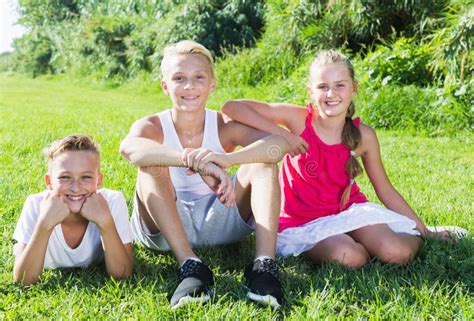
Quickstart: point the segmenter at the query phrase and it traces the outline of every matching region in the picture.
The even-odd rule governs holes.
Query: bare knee
[[[368,263],[370,256],[362,245],[357,243],[353,245],[348,245],[342,246],[335,251],[334,255],[334,259],[340,264],[348,268],[358,269],[362,267]]]
[[[399,265],[405,265],[409,263],[415,256],[417,252],[418,247],[414,245],[407,242],[399,241],[395,241],[391,240],[383,243],[379,252],[377,256],[381,262]]]
[[[278,166],[277,164],[269,163],[271,164],[263,163],[251,163],[253,164],[248,164],[244,165],[244,168],[245,172],[248,176],[250,181],[252,181],[258,179],[270,179],[270,180],[274,179],[278,177]]]
[[[316,263],[321,263],[321,261],[332,262],[336,263],[351,269],[357,269],[362,267],[367,264],[370,258],[369,254],[366,250],[362,245],[358,243],[352,244],[340,244],[334,248],[331,249],[326,257],[321,260],[321,259],[314,255],[309,255],[311,260]]]

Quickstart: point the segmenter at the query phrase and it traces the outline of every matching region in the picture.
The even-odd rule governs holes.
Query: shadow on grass
[[[286,294],[286,303],[283,309],[286,312],[300,306],[308,306],[308,296],[315,295],[325,296],[329,291],[334,296],[349,294],[348,302],[387,302],[395,297],[403,296],[408,304],[414,304],[417,300],[417,292],[413,289],[429,289],[443,292],[448,297],[453,288],[457,287],[470,294],[474,293],[474,241],[472,237],[463,239],[456,243],[439,240],[428,240],[424,241],[417,257],[408,266],[397,266],[379,263],[376,259],[360,270],[352,270],[341,267],[335,264],[324,264],[319,267],[302,257],[283,259],[283,281]]]
[[[389,302],[395,298],[400,298],[408,304],[416,304],[419,299],[416,289],[436,290],[448,296],[454,287],[472,295],[474,291],[474,241],[471,236],[456,243],[451,243],[438,240],[428,240],[423,242],[419,255],[409,265],[402,267],[379,263],[376,259],[360,270],[349,270],[333,264],[326,264],[320,267],[315,266],[303,257],[290,258],[279,261],[282,268],[281,278],[285,294],[285,304],[272,316],[278,319],[299,310],[313,309],[310,301],[329,302],[328,307],[337,300],[343,305],[352,304],[364,306],[365,302]],[[168,252],[156,252],[134,245],[135,267],[133,276],[129,279],[116,281],[108,277],[103,264],[84,269],[75,269],[49,270],[44,273],[40,282],[29,289],[24,289],[19,286],[16,290],[27,296],[35,296],[37,292],[50,292],[61,291],[65,293],[81,291],[93,296],[98,296],[119,302],[120,298],[133,297],[143,291],[152,292],[160,306],[168,306],[167,296],[176,287],[176,274],[177,264],[172,254]],[[255,239],[252,235],[240,243],[232,246],[196,249],[197,253],[205,263],[209,265],[215,274],[216,288],[212,303],[218,306],[249,305],[243,283],[243,270],[254,258]],[[257,310],[267,310],[267,308],[254,305]],[[8,292],[16,291],[11,288]]]

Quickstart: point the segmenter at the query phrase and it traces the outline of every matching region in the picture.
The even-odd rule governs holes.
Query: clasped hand
[[[182,157],[183,165],[188,168],[188,174],[199,173],[204,181],[216,194],[220,202],[224,204],[228,207],[232,206],[235,200],[234,186],[225,169],[231,165],[226,155],[224,154],[216,153],[204,148],[195,149],[187,148],[183,150]]]

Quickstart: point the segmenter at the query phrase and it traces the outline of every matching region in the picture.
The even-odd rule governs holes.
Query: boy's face
[[[102,182],[102,176],[99,171],[99,156],[93,152],[85,151],[66,151],[50,161],[48,173],[45,176],[45,181],[47,188],[56,194],[62,196],[72,213],[79,213],[86,198],[97,190],[100,186]]]
[[[332,117],[346,114],[352,100],[352,97],[356,95],[357,91],[357,83],[352,80],[350,73],[347,67],[344,63],[331,63],[333,64],[321,65],[316,65],[311,77],[308,91],[311,97],[316,104],[320,115],[328,117]]]
[[[163,72],[164,79],[162,80],[161,85],[166,94],[171,98],[174,108],[184,111],[190,111],[199,110],[205,107],[208,96],[214,90],[215,84],[215,80],[212,76],[211,67],[207,59],[202,54],[192,54],[190,55],[178,55],[167,58],[166,68]]]

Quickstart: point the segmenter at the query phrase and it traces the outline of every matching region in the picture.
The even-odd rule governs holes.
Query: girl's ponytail
[[[345,122],[342,133],[342,142],[350,151],[350,156],[345,166],[345,169],[349,176],[350,180],[349,184],[344,191],[340,201],[340,205],[341,211],[349,200],[350,194],[355,177],[361,174],[364,171],[356,158],[355,152],[356,148],[360,145],[361,139],[361,134],[359,128],[355,126],[352,120],[352,117],[355,111],[355,107],[353,102],[351,102],[345,120]]]

